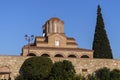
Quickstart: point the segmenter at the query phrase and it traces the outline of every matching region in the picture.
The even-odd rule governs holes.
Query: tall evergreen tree
[[[103,19],[102,16],[100,5],[98,5],[97,14],[96,28],[95,31],[93,43],[93,48],[92,48],[94,51],[94,58],[106,58],[110,59],[113,58],[112,53],[112,52],[108,38],[106,32]]]

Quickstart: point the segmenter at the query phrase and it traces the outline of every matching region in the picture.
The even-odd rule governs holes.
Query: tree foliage
[[[58,62],[56,62],[54,64],[52,70],[51,68],[50,80],[73,80],[73,79],[75,75],[75,71],[73,66],[71,62],[66,60]]]
[[[97,19],[95,32],[94,36],[93,45],[94,54],[94,58],[113,58],[112,53],[112,52],[108,38],[106,32],[104,22],[102,16],[100,5],[98,5],[97,14]]]
[[[80,75],[75,75],[75,76],[73,80],[86,80],[84,76],[82,76],[79,74]]]
[[[44,80],[48,77],[50,72],[53,65],[52,61],[50,61],[52,60],[46,57],[32,57],[30,58],[29,58],[26,60],[25,61],[21,67],[20,74],[21,72],[21,77],[22,75],[24,79],[29,80]]]
[[[96,76],[94,74],[90,74],[87,76],[87,80],[98,80]]]
[[[26,80],[28,79],[24,79],[22,75],[18,75],[15,79],[16,80]]]
[[[115,69],[110,72],[110,76],[111,80],[120,80],[120,70],[116,69]]]
[[[110,80],[110,69],[105,67],[103,68],[102,68],[96,71],[95,74],[96,77],[101,80]]]
[[[105,68],[101,68],[95,71],[95,73],[88,76],[88,80],[120,80],[120,70],[116,69],[113,69],[112,72],[109,68],[103,67]]]
[[[74,67],[71,62],[66,60],[57,62],[54,63],[54,66],[52,62],[49,58],[43,57],[32,57],[30,58],[29,58],[25,61],[21,67],[20,74],[21,75],[17,76],[15,80],[80,80],[78,79],[83,80],[82,77],[75,76],[75,71]]]

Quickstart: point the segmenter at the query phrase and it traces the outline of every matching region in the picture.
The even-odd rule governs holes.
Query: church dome
[[[52,17],[52,19],[51,17],[49,21],[56,22],[54,21],[59,22],[65,23],[62,21],[62,20],[56,17]]]
[[[59,34],[57,33],[62,34],[64,33],[64,22],[58,18],[57,17],[53,17],[49,19],[43,26],[43,34],[47,36],[54,33],[54,34],[56,33]]]

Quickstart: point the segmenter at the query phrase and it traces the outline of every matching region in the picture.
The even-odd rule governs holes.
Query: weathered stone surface
[[[67,60],[71,61],[75,68],[76,72],[76,74],[81,74],[85,75],[93,73],[94,71],[98,69],[103,67],[107,67],[111,69],[111,70],[114,69],[120,69],[120,60],[106,59],[88,59],[90,58],[85,59],[79,58],[81,59],[75,58],[51,58],[53,62],[65,60]],[[3,68],[1,69],[5,69],[7,70],[2,70],[4,71],[8,71],[12,72],[10,74],[12,80],[14,80],[14,79],[19,73],[20,68],[24,61],[28,58],[30,57],[18,56],[0,56],[0,69]],[[8,67],[10,69],[8,70],[9,69],[4,68],[4,67]]]
[[[27,60],[27,57],[13,56],[0,56],[0,68],[8,67],[10,72],[11,72],[10,75],[12,80],[14,80],[14,76],[15,78],[19,72],[19,70],[21,66],[25,60],[26,58]],[[7,73],[8,69],[7,71],[5,70],[3,71],[6,71]],[[0,70],[0,72],[1,72],[1,71]]]

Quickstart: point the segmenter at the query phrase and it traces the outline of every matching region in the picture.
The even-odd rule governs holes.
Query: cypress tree
[[[112,57],[113,59],[112,52],[108,38],[106,32],[103,19],[102,16],[100,5],[98,5],[97,14],[97,16],[96,27],[94,35],[93,45],[92,49],[94,50],[94,58],[106,58],[111,59]]]

